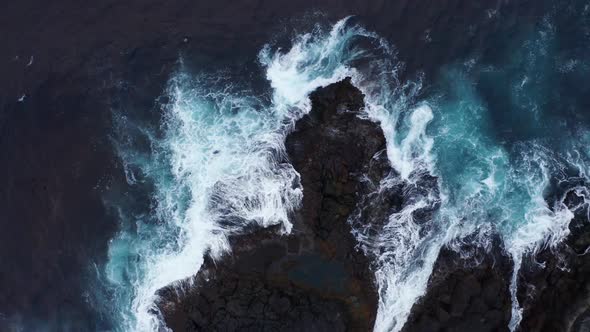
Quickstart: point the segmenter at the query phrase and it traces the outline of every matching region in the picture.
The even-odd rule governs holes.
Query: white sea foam
[[[401,84],[397,77],[398,65],[393,48],[376,35],[350,23],[348,18],[337,22],[328,33],[318,27],[313,32],[297,36],[288,51],[266,45],[258,55],[272,92],[270,103],[260,99],[243,87],[234,87],[231,77],[224,78],[218,74],[192,76],[182,70],[171,80],[168,94],[173,100],[165,109],[164,138],[152,140],[152,156],[139,158],[129,151],[122,152],[129,184],[137,184],[142,177],[155,181],[155,223],[145,216],[134,216],[135,228],[122,232],[111,244],[108,270],[111,283],[131,288],[132,292],[121,296],[123,309],[128,297],[131,310],[122,314],[127,318],[122,330],[153,331],[164,328],[155,306],[157,290],[197,274],[207,249],[216,257],[229,249],[226,236],[253,222],[264,227],[279,224],[285,233],[291,232],[288,214],[299,206],[302,195],[297,173],[285,159],[284,140],[298,118],[310,111],[309,92],[347,77],[365,94],[364,116],[379,123],[385,135],[389,162],[398,173],[383,180],[378,192],[399,184],[407,188],[402,209],[375,224],[385,225],[374,236],[366,228],[353,229],[361,248],[374,259],[380,301],[374,331],[398,331],[402,329],[416,300],[424,294],[436,259],[442,246],[455,239],[478,233],[477,241],[486,248],[491,231],[500,231],[515,262],[511,288],[513,303],[512,329],[518,325],[520,314],[516,293],[518,271],[523,254],[559,242],[568,232],[567,226],[573,215],[560,201],[549,207],[542,196],[551,170],[547,163],[548,155],[535,155],[513,168],[508,151],[491,143],[477,131],[484,107],[458,108],[459,118],[443,118],[446,122],[432,135],[428,130],[440,115],[440,105],[424,103],[415,106],[415,97],[421,88],[421,79]],[[440,152],[442,142],[457,150],[466,161],[444,169],[440,159],[449,157]],[[414,220],[418,211],[436,210],[427,220]],[[444,178],[449,169],[462,176],[454,179]],[[423,180],[425,176],[440,176],[437,184]],[[371,47],[355,45],[359,39]]]
[[[125,164],[133,164],[143,174],[155,182],[156,219],[159,224],[155,226],[141,218],[137,218],[135,233],[123,232],[111,243],[108,277],[114,285],[129,282],[133,291],[123,298],[130,297],[130,311],[122,313],[124,322],[121,328],[125,330],[153,331],[165,328],[155,305],[157,290],[189,278],[197,273],[203,261],[203,254],[208,250],[215,257],[230,249],[225,236],[232,232],[238,232],[249,223],[256,223],[264,227],[280,223],[284,232],[290,232],[292,227],[288,219],[288,214],[300,204],[302,193],[300,186],[294,186],[298,181],[298,174],[285,160],[284,139],[295,121],[309,110],[308,94],[317,88],[340,80],[355,73],[344,64],[354,58],[355,54],[343,52],[348,39],[355,34],[344,27],[346,19],[336,24],[327,38],[316,33],[298,37],[289,51],[283,53],[279,50],[272,52],[269,45],[263,49],[259,56],[273,91],[270,105],[249,94],[247,89],[233,89],[231,81],[217,75],[200,75],[193,77],[181,69],[171,82],[168,94],[172,100],[165,108],[164,139],[152,140],[153,157],[147,160],[134,160],[137,154],[124,150],[122,156]],[[137,182],[133,167],[125,167],[130,184]],[[129,269],[129,259],[136,259],[136,268]]]
[[[298,174],[282,157],[284,153],[282,124],[272,107],[264,108],[255,100],[231,91],[212,91],[184,73],[179,73],[171,83],[169,94],[173,100],[167,109],[165,126],[166,138],[154,143],[155,162],[166,161],[164,172],[169,172],[170,179],[161,174],[162,165],[140,164],[143,172],[156,181],[156,213],[163,224],[159,227],[144,224],[142,220],[137,221],[137,238],[132,244],[140,258],[138,271],[133,275],[132,318],[123,329],[150,331],[162,328],[155,306],[157,290],[195,275],[202,263],[205,251],[209,250],[214,257],[229,249],[226,239],[227,234],[238,231],[249,223],[256,223],[264,227],[280,223],[285,233],[292,229],[287,215],[299,205],[302,195],[301,188],[292,184],[298,181]],[[113,256],[121,244],[116,243],[110,248]],[[127,243],[128,239],[125,233],[117,241]],[[183,195],[187,197],[185,206],[181,206]],[[111,267],[115,270],[120,267],[115,264]],[[118,261],[112,256],[112,262]]]
[[[548,247],[552,248],[558,245],[569,233],[569,224],[574,215],[563,202],[565,196],[553,203],[553,206],[549,206],[543,195],[544,190],[549,184],[551,173],[556,172],[556,168],[563,167],[558,160],[553,159],[545,149],[537,144],[526,145],[527,153],[524,153],[522,167],[527,171],[523,173],[518,172],[512,175],[514,179],[524,184],[529,200],[526,204],[523,222],[514,225],[514,229],[505,233],[505,245],[513,260],[514,264],[513,273],[511,278],[510,289],[512,301],[512,315],[509,325],[510,331],[516,331],[522,319],[522,313],[517,296],[518,286],[518,276],[522,263],[523,256],[527,254],[535,254],[540,250]]]
[[[535,195],[532,200],[533,205],[526,214],[524,224],[520,225],[515,232],[509,235],[506,241],[506,247],[513,260],[514,264],[510,285],[510,290],[512,302],[512,314],[509,326],[510,331],[515,331],[518,327],[522,318],[522,313],[517,296],[518,286],[518,276],[522,263],[523,255],[528,253],[534,254],[544,247],[554,247],[559,243],[569,234],[569,230],[568,226],[574,215],[563,203],[559,202],[551,210],[541,195]]]
[[[431,108],[427,105],[422,105],[415,109],[410,117],[410,128],[408,133],[403,139],[400,145],[392,144],[388,144],[388,156],[394,168],[400,172],[400,176],[404,179],[410,179],[410,174],[417,169],[423,167],[431,171],[432,161],[431,151],[433,143],[433,139],[426,134],[426,130],[427,126],[433,118],[433,114]]]
[[[407,103],[419,89],[420,82],[413,82],[405,86],[400,86],[396,76],[397,64],[393,50],[379,37],[357,26],[349,25],[348,18],[335,24],[328,34],[307,34],[297,38],[292,48],[285,53],[278,53],[271,57],[269,48],[264,48],[262,60],[268,65],[267,74],[279,103],[285,100],[292,104],[296,101],[306,103],[308,93],[319,86],[335,82],[347,76],[351,77],[353,82],[365,95],[365,111],[368,117],[380,123],[386,138],[389,161],[402,175],[404,181],[417,181],[410,174],[416,170],[428,172],[432,164],[430,153],[432,141],[426,134],[426,127],[433,117],[432,112],[428,105],[422,105],[413,110],[408,125],[410,129],[400,142],[396,141],[398,121],[401,112],[406,110]],[[378,284],[380,299],[375,331],[395,331],[402,328],[414,302],[424,293],[430,273],[439,249],[434,238],[427,244],[423,227],[413,221],[412,212],[433,204],[435,197],[426,197],[408,205],[400,212],[390,216],[381,236],[376,239],[359,236],[359,242],[368,241],[365,246],[377,260],[376,280]],[[373,53],[355,48],[354,43],[359,37],[370,40],[381,57],[375,60]],[[353,61],[371,59],[369,75],[350,67]],[[386,181],[399,181],[394,178]]]

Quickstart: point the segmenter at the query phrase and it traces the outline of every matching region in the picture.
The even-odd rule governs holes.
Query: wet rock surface
[[[385,140],[378,124],[358,117],[363,101],[363,95],[347,80],[317,90],[311,94],[312,111],[298,121],[294,132],[288,136],[286,143],[289,158],[300,175],[304,193],[302,205],[293,217],[294,227],[290,235],[280,235],[271,229],[234,237],[232,241],[232,253],[215,262],[206,263],[196,278],[195,284],[186,295],[178,295],[170,290],[162,290],[163,299],[159,306],[165,311],[166,323],[176,331],[192,330],[313,331],[369,331],[373,326],[378,298],[367,258],[358,250],[347,220],[357,201],[361,175],[367,172],[374,155],[385,148]]]
[[[491,251],[471,245],[463,245],[459,248],[443,247],[440,253],[430,278],[427,293],[414,306],[403,331],[508,331],[508,325],[511,315],[511,304],[509,288],[512,266],[512,262],[504,252],[498,239],[492,243]]]
[[[489,249],[465,245],[452,248],[444,246],[440,253],[429,281],[427,292],[414,306],[403,331],[508,331],[508,326],[511,316],[511,302],[509,288],[513,266],[512,260],[505,251],[499,239],[494,239]],[[590,327],[589,301],[590,293],[590,258],[588,252],[590,245],[590,224],[588,224],[588,207],[583,198],[584,193],[577,193],[573,190],[566,193],[563,203],[574,213],[574,218],[569,226],[570,233],[565,240],[554,247],[548,246],[535,253],[526,254],[523,259],[522,266],[518,274],[518,300],[523,310],[522,320],[516,331],[588,331]]]
[[[182,53],[187,61],[234,63],[236,54],[254,55],[285,20],[316,10],[324,12],[330,21],[357,13],[360,21],[393,42],[410,78],[417,69],[429,73],[479,47],[483,54],[493,54],[488,41],[498,29],[510,34],[518,25],[540,20],[545,1],[336,1],[215,1],[105,1],[89,4],[66,0],[43,2],[25,0],[4,5],[0,11],[0,40],[3,46],[0,72],[0,149],[2,156],[0,186],[0,261],[4,265],[0,275],[0,330],[8,330],[8,321],[16,314],[30,331],[52,326],[76,330],[96,330],[96,318],[85,297],[86,280],[80,280],[91,266],[105,258],[108,241],[116,230],[116,216],[109,215],[104,206],[104,195],[111,187],[125,187],[122,169],[113,153],[109,138],[112,128],[110,111],[114,104],[142,113],[151,108]],[[182,301],[164,303],[170,325],[178,330],[227,325],[261,330],[251,320],[220,322],[213,317],[226,318],[252,315],[270,329],[287,326],[295,330],[345,329],[348,324],[359,330],[370,330],[377,301],[366,257],[353,250],[342,216],[350,212],[354,180],[321,182],[322,171],[315,170],[301,180],[322,202],[303,202],[320,210],[299,212],[294,222],[303,234],[282,238],[272,231],[258,233],[249,244],[236,243],[231,258],[224,258],[223,264],[206,263],[207,275],[224,275],[223,280],[209,278],[207,297],[192,289]],[[588,257],[585,253],[590,232],[583,216],[578,216],[566,246],[559,249],[560,259],[549,249],[539,254],[547,269],[542,269],[530,258],[520,275],[525,285],[518,296],[525,307],[522,331],[588,331]],[[484,318],[491,322],[506,322],[506,270],[490,266],[489,257],[478,267],[443,249],[425,298],[414,308],[406,329],[414,331],[460,330],[460,316],[469,321]],[[314,149],[298,146],[296,136],[291,136],[291,157],[297,169],[316,169],[317,160],[306,161],[298,150],[315,153]],[[485,302],[490,312],[500,311],[493,319],[472,309],[491,285],[500,292],[497,301]],[[277,268],[276,262],[293,262],[327,277],[321,281],[283,267]],[[326,174],[339,178],[365,162],[348,161],[352,168],[326,167]],[[216,294],[243,280],[244,284],[220,301]],[[456,298],[465,304],[456,309],[454,317],[447,300]],[[244,310],[250,293],[265,293]],[[358,142],[375,146],[383,143],[360,137]],[[462,287],[463,279],[468,281],[479,293]],[[340,143],[339,148],[348,151],[355,145]],[[239,261],[259,262],[250,266],[239,265]],[[323,137],[310,127],[309,134]],[[334,216],[324,211],[339,211]],[[306,249],[315,255],[304,256]],[[400,202],[388,202],[393,208]],[[473,330],[476,324],[464,327]]]
[[[527,255],[523,260],[523,266],[519,274],[520,285],[518,295],[519,301],[523,308],[523,319],[520,325],[520,331],[588,331],[590,327],[590,321],[588,317],[588,311],[590,307],[590,226],[588,214],[588,205],[583,202],[582,194],[571,191],[566,194],[564,202],[574,213],[574,218],[569,226],[570,234],[564,242],[552,247],[545,248],[535,255]]]

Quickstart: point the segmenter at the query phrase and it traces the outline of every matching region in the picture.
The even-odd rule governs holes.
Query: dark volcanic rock
[[[122,187],[121,192],[127,195],[123,172],[113,153],[108,136],[112,134],[111,111],[113,107],[144,114],[152,108],[180,54],[186,62],[197,62],[201,68],[232,63],[239,67],[256,56],[257,51],[286,25],[290,18],[299,18],[307,12],[323,11],[330,22],[351,14],[395,44],[410,77],[416,71],[435,72],[440,65],[460,58],[474,49],[480,49],[483,54],[493,51],[489,38],[498,30],[513,32],[517,26],[536,21],[546,1],[529,0],[507,1],[475,1],[465,0],[431,1],[353,1],[349,0],[303,1],[272,0],[250,1],[206,1],[110,0],[88,3],[70,0],[43,1],[24,0],[3,3],[0,10],[0,41],[3,45],[0,66],[0,143],[2,158],[0,184],[0,261],[4,266],[0,278],[0,330],[7,330],[7,320],[14,315],[20,316],[25,330],[33,330],[37,319],[45,329],[53,324],[61,329],[96,330],[96,314],[85,296],[87,280],[79,280],[93,264],[105,259],[108,239],[116,232],[116,218],[107,214],[103,205],[103,197],[110,187]],[[117,103],[122,105],[112,105],[116,95],[124,96]],[[23,102],[17,101],[23,94],[27,94]]]
[[[501,246],[499,240],[493,242],[491,251],[486,251],[480,248],[466,247],[461,248],[464,257],[449,248],[442,248],[430,279],[427,294],[414,305],[412,312],[403,331],[507,331],[511,313],[511,304],[509,287],[512,270],[512,262]],[[590,225],[588,221],[588,207],[583,198],[574,191],[569,191],[563,201],[575,215],[569,226],[571,233],[564,242],[554,247],[547,247],[538,252],[525,255],[518,277],[518,298],[523,311],[523,318],[518,331],[588,331],[590,327],[590,260],[588,253],[590,246]]]
[[[508,287],[512,269],[512,263],[501,247],[499,238],[492,245],[492,249],[488,250],[472,245],[463,245],[459,250],[462,254],[448,247],[443,247],[440,253],[429,281],[427,294],[415,304],[404,328],[404,332],[417,331],[507,331],[511,315],[511,301]]]
[[[554,248],[548,247],[541,251],[536,255],[529,255],[524,258],[523,265],[519,274],[519,286],[518,297],[523,310],[523,319],[520,326],[522,331],[588,331],[590,327],[588,316],[590,305],[590,258],[588,254],[590,247],[590,226],[588,215],[588,205],[573,190],[566,195],[564,202],[574,213],[574,218],[569,226],[571,233],[565,241]]]
[[[297,122],[295,132],[288,136],[286,146],[293,165],[300,173],[304,192],[303,205],[294,217],[294,228],[290,236],[281,236],[269,229],[231,238],[233,252],[216,263],[208,261],[194,280],[196,287],[189,287],[186,294],[178,294],[171,289],[161,290],[163,300],[159,304],[165,314],[167,324],[176,331],[192,330],[313,331],[370,331],[374,322],[378,298],[367,258],[355,248],[356,242],[351,233],[348,217],[356,205],[360,183],[359,176],[367,172],[373,156],[384,149],[385,141],[379,125],[356,116],[363,105],[363,95],[346,80],[318,90],[311,94],[312,112]]]

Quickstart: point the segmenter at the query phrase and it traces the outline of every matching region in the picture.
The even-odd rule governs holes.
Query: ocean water
[[[107,290],[97,305],[118,331],[160,331],[166,329],[156,305],[158,289],[174,284],[181,291],[198,271],[207,252],[216,257],[231,250],[226,236],[244,231],[250,225],[280,225],[285,234],[292,230],[288,215],[301,204],[302,190],[298,175],[285,154],[284,141],[297,119],[310,111],[309,92],[349,76],[366,97],[364,116],[379,123],[386,137],[389,162],[395,172],[381,183],[376,195],[393,186],[404,184],[404,206],[385,220],[369,222],[369,226],[359,226],[353,214],[350,221],[361,248],[373,259],[380,300],[375,331],[400,331],[417,299],[423,295],[439,251],[444,244],[458,249],[461,242],[472,241],[487,249],[494,234],[499,235],[515,265],[511,287],[513,307],[510,329],[515,330],[522,316],[516,293],[522,255],[555,246],[566,237],[573,214],[563,202],[568,191],[586,192],[590,139],[589,101],[590,7],[581,1],[557,6],[529,30],[499,36],[487,54],[472,54],[441,69],[437,77],[417,76],[402,82],[398,76],[404,65],[397,59],[394,46],[346,17],[329,27],[318,25],[309,32],[295,35],[287,48],[268,43],[258,54],[259,73],[269,84],[262,94],[251,83],[230,72],[190,71],[181,64],[163,94],[161,123],[151,126],[132,121],[121,112],[115,112],[116,132],[114,144],[123,162],[128,183],[143,195],[118,205],[121,229],[109,245],[109,263],[97,269]],[[144,199],[150,207],[148,211],[129,208],[135,199]]]

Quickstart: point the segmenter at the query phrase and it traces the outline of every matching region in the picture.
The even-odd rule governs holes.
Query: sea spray
[[[559,114],[549,114],[540,98],[551,96],[543,86],[551,75],[573,75],[569,67],[586,68],[583,58],[552,65],[552,50],[527,41],[515,57],[541,52],[530,61],[510,58],[509,64],[481,65],[477,59],[443,69],[436,91],[418,97],[422,87],[422,76],[403,83],[397,78],[400,67],[393,47],[376,35],[343,18],[327,31],[318,26],[314,31],[294,37],[292,46],[285,51],[269,44],[261,50],[258,58],[269,84],[269,97],[254,95],[249,86],[229,75],[187,72],[182,68],[171,80],[167,94],[172,100],[163,107],[162,136],[140,128],[139,133],[149,145],[147,152],[139,153],[132,144],[121,142],[119,149],[130,185],[153,184],[153,210],[148,214],[124,215],[126,225],[111,243],[106,273],[117,294],[115,298],[120,330],[150,331],[163,327],[155,302],[157,290],[193,276],[199,269],[206,251],[215,257],[228,250],[227,235],[241,232],[247,224],[255,223],[261,226],[282,225],[283,232],[291,232],[288,214],[299,206],[302,193],[297,174],[287,160],[283,145],[296,120],[309,111],[308,94],[315,89],[348,77],[366,96],[363,116],[380,123],[387,141],[387,155],[393,171],[376,189],[376,196],[396,186],[403,186],[404,206],[382,219],[355,223],[356,213],[350,219],[361,249],[373,260],[379,292],[379,303],[375,331],[398,331],[402,329],[415,302],[424,294],[440,248],[473,235],[477,245],[488,248],[492,233],[499,234],[515,263],[511,284],[513,312],[510,328],[515,329],[521,317],[517,296],[518,272],[523,255],[560,242],[568,233],[567,227],[573,213],[563,204],[563,196],[554,202],[546,200],[548,187],[555,176],[586,178],[588,157],[587,124],[578,124],[579,141],[569,144],[558,144],[543,136],[547,129],[562,130]],[[538,75],[548,63],[557,70],[548,76]],[[490,90],[506,92],[501,98],[489,98]],[[542,33],[540,43],[546,45],[552,33]],[[515,108],[509,117],[500,111],[505,106]],[[122,129],[135,125],[121,117]],[[529,64],[524,73],[514,69]],[[578,167],[574,175],[563,171]]]
[[[119,305],[132,310],[122,310],[124,324],[119,329],[144,331],[157,330],[163,326],[155,303],[157,290],[193,276],[199,269],[206,251],[216,257],[228,249],[226,235],[238,232],[250,223],[266,226],[280,224],[284,232],[289,232],[292,226],[286,216],[300,204],[301,188],[292,184],[298,182],[298,175],[284,159],[284,138],[282,118],[269,106],[262,104],[259,99],[232,89],[229,82],[206,76],[194,78],[181,71],[172,80],[168,91],[171,101],[164,108],[163,138],[151,142],[152,158],[141,162],[123,159],[127,164],[134,164],[136,171],[127,171],[131,178],[146,178],[154,183],[154,216],[143,216],[148,222],[139,218],[133,222],[137,225],[131,232],[124,232],[111,243],[111,261],[107,269],[111,275],[124,275],[124,277],[110,278],[113,283],[127,282],[133,290]],[[130,256],[136,256],[133,270],[120,260],[129,261]]]
[[[122,139],[117,144],[130,186],[145,182],[153,183],[153,212],[148,215],[133,216],[123,221],[128,224],[110,244],[110,262],[106,267],[107,278],[116,290],[114,306],[120,308],[115,319],[119,330],[153,331],[165,328],[157,305],[157,290],[194,276],[201,266],[206,251],[216,257],[228,250],[227,235],[240,232],[248,224],[255,223],[264,227],[281,223],[284,232],[290,232],[291,225],[287,217],[300,203],[302,193],[297,172],[285,159],[284,140],[296,120],[309,111],[308,94],[315,89],[354,74],[345,64],[359,55],[343,51],[357,31],[365,33],[363,29],[347,30],[344,20],[336,24],[327,38],[319,32],[299,37],[288,53],[272,52],[267,46],[258,55],[272,88],[271,101],[254,95],[248,86],[236,86],[232,78],[219,74],[190,74],[182,68],[171,80],[167,94],[171,101],[163,106],[162,138],[147,134],[142,140],[150,142],[148,152],[140,154],[133,143]],[[122,116],[117,118],[121,131],[135,125]],[[148,131],[140,129],[140,135]]]

